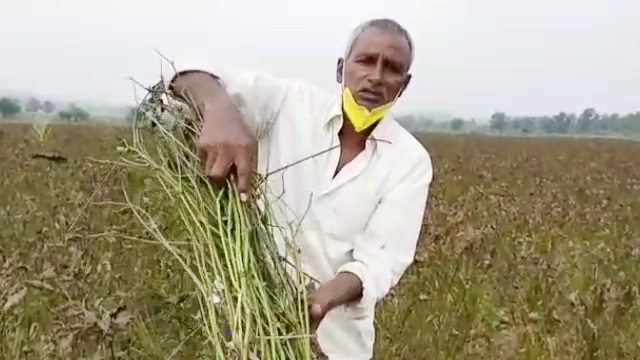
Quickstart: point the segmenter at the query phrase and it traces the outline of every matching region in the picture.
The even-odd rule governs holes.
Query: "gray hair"
[[[408,30],[394,20],[386,18],[379,18],[377,19],[372,19],[362,23],[354,29],[348,41],[344,56],[345,60],[351,55],[356,42],[362,33],[370,28],[375,28],[380,30],[392,32],[402,36],[407,40],[410,50],[410,60],[409,69],[414,61],[414,42]]]

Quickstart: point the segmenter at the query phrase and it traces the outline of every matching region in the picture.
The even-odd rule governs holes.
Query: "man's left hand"
[[[363,286],[361,281],[355,274],[344,272],[339,274],[331,280],[322,285],[316,290],[312,292],[310,304],[311,330],[315,331],[328,312],[334,308],[361,299]]]
[[[325,286],[326,284],[321,286],[316,290],[311,293],[310,306],[310,314],[311,330],[315,332],[320,323],[331,308],[331,304],[333,301],[334,295],[329,287]]]

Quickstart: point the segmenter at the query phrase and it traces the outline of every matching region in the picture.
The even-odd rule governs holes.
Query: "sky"
[[[71,0],[0,0],[0,89],[28,90],[53,99],[76,100],[94,100],[116,104],[133,102],[135,98],[129,76],[148,85],[158,79],[161,59],[156,50],[171,59],[196,56],[209,59],[218,66],[264,70],[280,76],[299,77],[330,90],[339,91],[335,79],[335,63],[343,52],[351,30],[367,18],[386,17],[396,19],[412,33],[416,47],[412,83],[397,105],[398,111],[439,111],[466,117],[488,118],[495,110],[514,115],[544,115],[565,111],[578,112],[587,107],[594,107],[601,112],[631,112],[640,110],[640,0],[335,0],[313,1],[276,0],[207,0],[115,0],[105,1]]]

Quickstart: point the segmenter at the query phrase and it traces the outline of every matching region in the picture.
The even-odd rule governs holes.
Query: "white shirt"
[[[220,77],[227,91],[235,100],[259,141],[258,170],[263,174],[285,168],[269,177],[269,185],[273,194],[270,199],[280,201],[271,205],[277,209],[276,220],[279,226],[298,226],[295,235],[290,233],[299,247],[304,270],[323,284],[340,272],[350,272],[361,278],[363,285],[363,298],[356,303],[338,307],[329,312],[319,326],[317,333],[319,346],[330,360],[367,360],[372,358],[375,337],[374,314],[376,303],[386,295],[413,261],[433,173],[430,155],[421,143],[388,115],[374,129],[363,152],[333,177],[340,155],[338,133],[343,121],[339,93],[333,94],[298,80],[279,78],[263,73],[220,69],[205,61],[174,62],[175,71],[196,70],[207,71]],[[172,69],[163,76],[166,82],[176,73]]]

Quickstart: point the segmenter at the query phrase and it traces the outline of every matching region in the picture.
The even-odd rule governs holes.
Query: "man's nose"
[[[378,63],[370,72],[368,78],[371,84],[376,85],[381,85],[382,83],[382,66]]]

